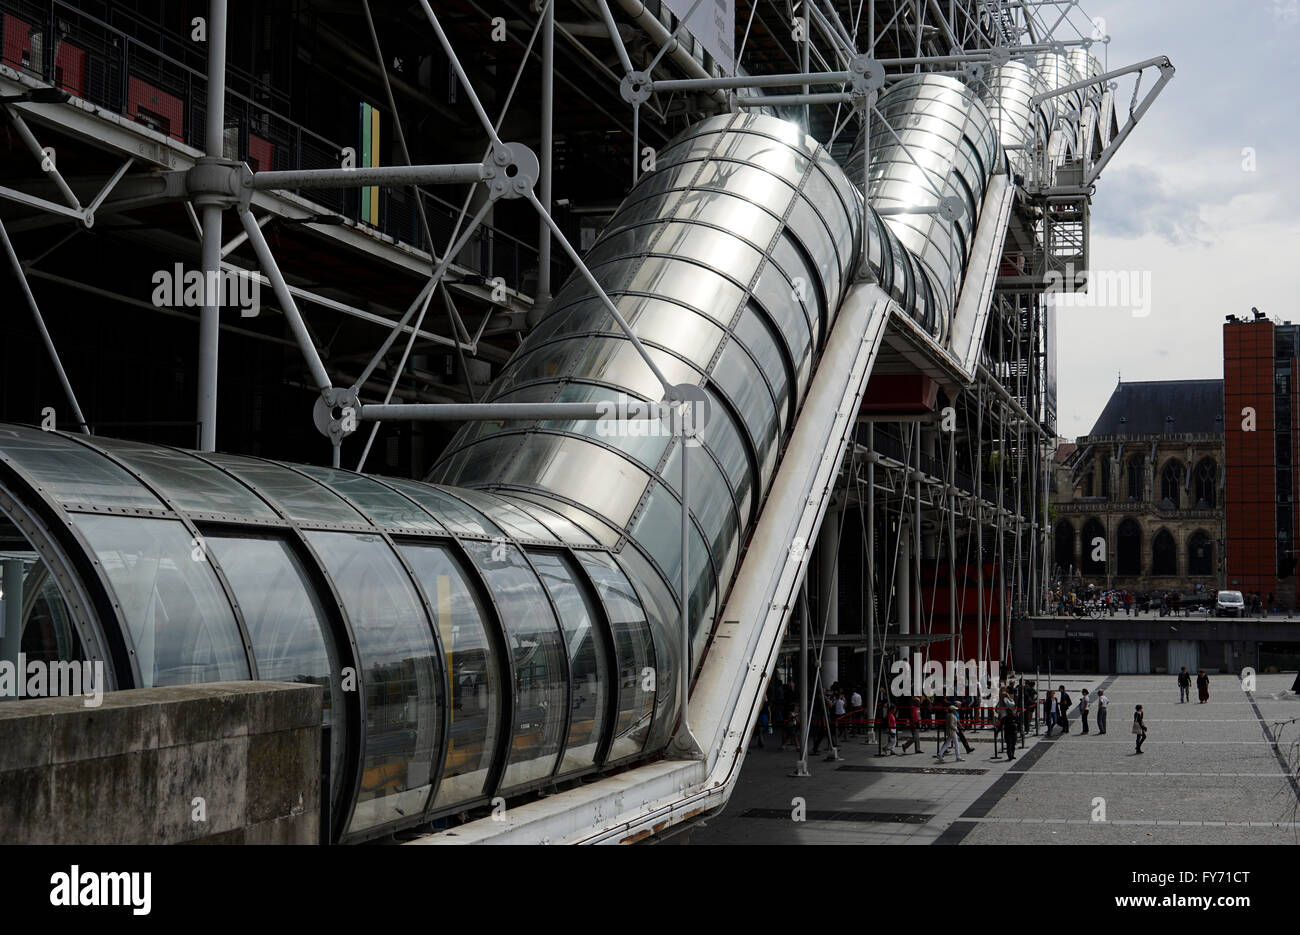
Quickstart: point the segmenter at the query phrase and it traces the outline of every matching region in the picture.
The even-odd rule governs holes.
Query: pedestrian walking
[[[1046,737],[1050,738],[1052,729],[1057,724],[1057,702],[1055,692],[1049,689],[1043,703],[1044,710],[1043,715],[1046,728]]]
[[[1191,677],[1186,668],[1182,667],[1180,672],[1177,677],[1177,682],[1180,694],[1180,703],[1185,703],[1189,701],[1189,697],[1191,681]]]
[[[1008,760],[1015,759],[1014,751],[1016,747],[1017,714],[1015,708],[1015,700],[1009,691],[1004,693],[1002,697],[1003,713],[1001,725]]]
[[[1132,732],[1135,736],[1136,749],[1135,754],[1143,754],[1142,746],[1147,736],[1147,728],[1144,723],[1142,704],[1136,705],[1132,727]]]
[[[1090,698],[1088,690],[1086,688],[1082,690],[1082,697],[1080,703],[1080,716],[1082,725],[1082,729],[1081,733],[1085,735],[1089,733],[1089,727],[1088,723]]]
[[[1103,735],[1106,733],[1107,715],[1109,700],[1102,689],[1099,689],[1096,698],[1098,733]]]
[[[946,730],[947,736],[936,757],[942,764],[948,750],[952,749],[957,763],[962,761],[957,745],[959,741],[959,706],[951,703],[948,708],[946,720]]]
[[[1199,703],[1207,703],[1209,699],[1209,679],[1204,670],[1201,669],[1197,677],[1197,683]]]
[[[1068,713],[1072,703],[1070,697],[1066,691],[1065,686],[1061,685],[1059,689],[1058,698],[1058,707],[1059,711],[1058,715],[1059,723],[1062,728],[1062,734],[1069,733]]]
[[[914,746],[917,754],[921,753],[921,739],[920,735],[921,715],[920,703],[918,698],[914,697],[910,699],[910,706],[907,713],[907,718],[910,727],[911,737],[903,742],[902,746],[903,752],[907,752],[909,746]]]
[[[886,717],[886,722],[889,738],[887,747],[885,753],[890,756],[897,755],[896,749],[897,743],[897,723],[896,706],[891,703],[888,707]]]

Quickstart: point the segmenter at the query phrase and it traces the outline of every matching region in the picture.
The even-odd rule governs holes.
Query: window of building
[[[1190,538],[1188,544],[1188,576],[1213,575],[1214,551],[1214,543],[1204,530],[1197,530]]]
[[[1105,551],[1098,549],[1098,539],[1104,546],[1106,537],[1105,530],[1100,521],[1096,519],[1089,519],[1083,527],[1080,564],[1085,575],[1098,575],[1106,573]],[[1101,558],[1094,558],[1100,554]]]
[[[1127,495],[1129,500],[1141,500],[1143,495],[1144,458],[1140,455],[1134,455],[1129,458],[1127,469]]]
[[[1136,576],[1141,575],[1141,527],[1135,519],[1127,518],[1119,525],[1117,533],[1117,541],[1116,570],[1119,575],[1128,576]]]
[[[1178,509],[1181,503],[1181,495],[1183,476],[1183,464],[1176,459],[1171,459],[1166,464],[1161,475],[1161,506],[1168,509]]]
[[[1152,550],[1152,567],[1151,571],[1153,575],[1172,576],[1177,574],[1177,552],[1175,540],[1168,530],[1163,529],[1158,532],[1153,541]]]
[[[1201,460],[1197,466],[1194,487],[1197,509],[1214,509],[1216,504],[1216,492],[1218,476],[1218,468],[1214,459],[1208,457]]]
[[[1055,564],[1058,570],[1063,573],[1068,573],[1075,564],[1074,555],[1074,543],[1075,533],[1073,525],[1068,520],[1062,520],[1057,523],[1055,530]]]

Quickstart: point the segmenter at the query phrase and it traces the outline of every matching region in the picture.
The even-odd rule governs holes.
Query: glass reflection
[[[466,803],[485,795],[498,742],[502,692],[499,650],[487,627],[488,615],[460,565],[445,545],[407,542],[399,546],[434,613],[446,658],[450,695],[448,702],[450,723],[444,769],[433,807],[436,811]]]
[[[655,707],[655,689],[661,673],[656,672],[655,652],[646,616],[633,588],[612,558],[605,553],[581,552],[576,554],[595,585],[611,626],[617,670],[617,715],[612,743],[606,759],[606,763],[640,752],[649,734]]]
[[[251,678],[235,616],[210,565],[184,525],[178,521],[119,516],[74,514],[73,521],[89,542],[107,576],[132,639],[143,688]]]
[[[211,552],[224,573],[240,606],[261,680],[313,683],[324,687],[322,722],[329,738],[332,785],[337,788],[346,725],[340,681],[331,674],[339,671],[326,615],[297,558],[284,540],[266,537],[213,535],[205,537]]]
[[[432,773],[441,733],[442,687],[440,664],[429,623],[408,575],[383,538],[369,533],[307,532],[307,538],[324,563],[348,613],[360,657],[366,704],[366,734],[361,785],[348,832],[355,833],[423,812],[431,789]]]
[[[502,793],[551,776],[554,772],[563,738],[567,701],[565,652],[555,615],[537,577],[520,550],[510,544],[467,541],[463,543],[491,591],[504,628],[513,667],[514,720],[508,763],[498,792]]]
[[[595,765],[605,726],[609,683],[607,638],[598,621],[598,614],[587,593],[578,583],[580,576],[567,556],[547,551],[530,551],[529,555],[558,612],[568,652],[570,697],[568,736],[559,775]]]

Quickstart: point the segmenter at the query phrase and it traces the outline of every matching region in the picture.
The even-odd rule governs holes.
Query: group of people
[[[920,696],[878,701],[873,720],[882,755],[889,756],[921,752],[921,731],[928,717],[934,720],[942,711],[944,740],[935,756],[942,764],[951,750],[957,762],[962,761],[961,751],[974,752],[964,733],[975,714],[975,696],[934,698]],[[1040,695],[1034,680],[1010,678],[999,687],[993,723],[1011,760],[1018,746],[1023,748]],[[844,725],[866,713],[860,688],[845,690],[837,683],[824,693],[825,706],[816,703],[810,713],[813,756],[833,732],[836,741],[843,739]],[[775,721],[782,726],[782,749],[801,745],[798,701],[793,686],[776,683],[762,706],[753,742],[763,748],[763,733],[772,733]],[[1064,684],[1053,690],[1048,690],[1041,702],[1047,739],[1059,727],[1059,736],[1069,733],[1073,701]],[[1106,734],[1109,699],[1101,688],[1094,694],[1081,688],[1078,709],[1082,735],[1090,732],[1089,718],[1095,711],[1097,734]],[[1141,705],[1135,707],[1132,729],[1138,755],[1148,734]],[[1200,704],[1209,701],[1209,678],[1202,669],[1196,678]],[[1191,677],[1184,666],[1178,677],[1181,701],[1188,701]],[[899,744],[899,730],[905,730],[909,735]],[[827,715],[832,721],[828,732]]]
[[[1195,608],[1213,610],[1212,593],[1198,583],[1190,597],[1173,590],[1137,593],[1126,589],[1104,589],[1090,583],[1076,588],[1053,588],[1049,596],[1049,605],[1057,616],[1086,616],[1090,610],[1100,606],[1102,613],[1112,617],[1119,615],[1132,616],[1151,611],[1161,616],[1177,616],[1179,612],[1188,617]],[[1258,616],[1267,613],[1274,603],[1272,593],[1263,598],[1257,591],[1244,594],[1246,616]]]

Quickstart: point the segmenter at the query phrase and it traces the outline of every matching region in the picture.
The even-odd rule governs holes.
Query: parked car
[[[1217,593],[1214,613],[1216,617],[1243,617],[1245,613],[1245,602],[1242,592],[1231,590],[1222,590]]]

